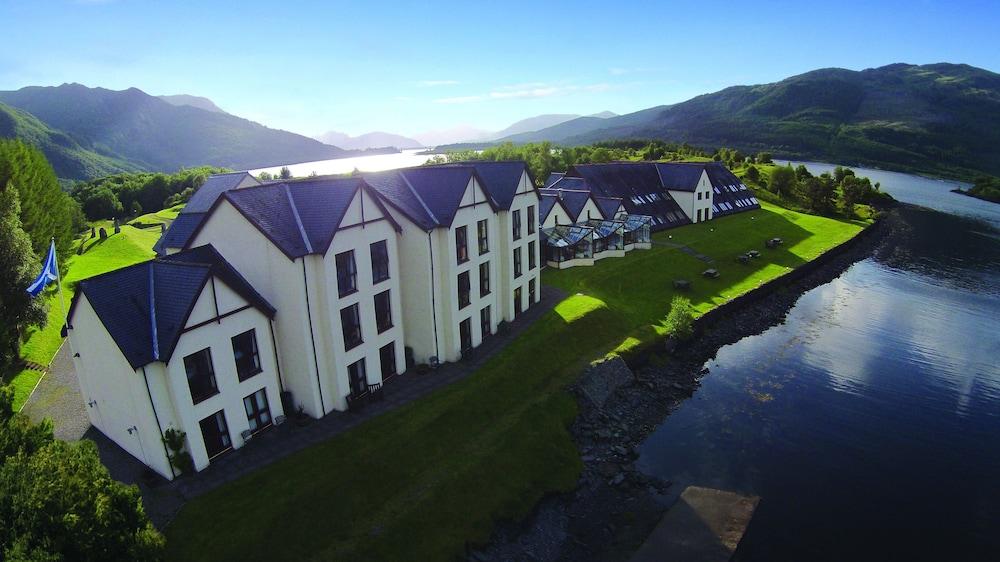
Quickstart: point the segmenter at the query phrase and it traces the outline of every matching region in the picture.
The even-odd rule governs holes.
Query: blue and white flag
[[[58,274],[55,245],[53,240],[43,266],[42,270],[38,276],[26,290],[32,297],[37,297],[51,281],[58,281]]]

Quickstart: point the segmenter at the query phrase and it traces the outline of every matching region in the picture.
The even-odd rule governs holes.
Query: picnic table
[[[683,279],[677,279],[673,281],[673,288],[680,290],[689,290],[691,286],[691,282],[687,280]]]
[[[702,275],[707,278],[717,278],[721,275],[719,273],[716,269],[712,268],[714,269],[708,269],[704,271],[703,271]]]
[[[749,264],[751,257],[747,254],[741,254],[736,257],[736,261],[744,265]]]
[[[760,252],[757,250],[751,250],[746,253],[746,255],[751,258],[756,258],[760,257]]]
[[[769,248],[775,248],[783,243],[783,239],[775,237],[777,238],[768,239],[770,240],[766,241],[766,246]]]

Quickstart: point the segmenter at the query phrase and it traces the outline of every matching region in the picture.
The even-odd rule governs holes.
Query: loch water
[[[640,447],[639,469],[671,481],[678,492],[687,485],[709,486],[760,496],[761,501],[738,552],[738,560],[771,561],[796,560],[1000,560],[1000,229],[1000,206],[948,192],[954,185],[909,175],[857,169],[859,175],[869,175],[898,199],[931,208],[903,210],[906,229],[872,257],[856,263],[836,279],[803,294],[780,325],[720,349],[696,393],[665,420]],[[806,164],[817,174],[825,165]]]

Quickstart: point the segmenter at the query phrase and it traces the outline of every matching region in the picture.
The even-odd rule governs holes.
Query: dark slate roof
[[[548,194],[543,194],[540,199],[539,206],[539,222],[544,223],[548,215],[551,211],[558,201],[558,197],[556,195]]]
[[[211,175],[206,180],[195,192],[166,231],[154,245],[154,250],[161,255],[166,253],[167,248],[182,248],[186,246],[192,235],[215,203],[222,194],[237,187],[243,180],[249,177],[259,185],[259,181],[247,172],[234,172],[232,173]]]
[[[551,172],[545,182],[544,186],[549,187],[553,184],[561,179],[565,176],[565,173],[557,172]]]
[[[154,250],[159,254],[165,253],[167,248],[183,248],[189,241],[193,233],[201,223],[207,213],[185,213],[181,212],[162,235],[154,246]]]
[[[425,166],[362,174],[363,179],[390,204],[404,214],[417,225],[426,230],[438,227],[450,227],[461,204],[461,200],[470,182],[474,178],[483,187],[492,208],[496,210],[499,206],[474,166],[453,164],[451,165]]]
[[[561,187],[566,180],[571,178],[567,178],[558,183],[552,188],[544,188],[539,190],[540,194],[544,195],[555,196],[560,200],[574,222],[578,222],[585,206],[587,202],[591,197],[591,192],[579,189],[566,189]]]
[[[378,195],[359,177],[338,178],[326,177],[280,183],[273,183],[226,192],[222,198],[228,201],[251,223],[289,257],[293,259],[309,254],[325,254],[355,195],[360,190],[366,190],[389,221],[398,226],[382,205]]]
[[[217,174],[208,177],[204,183],[194,193],[183,209],[181,213],[206,213],[223,193],[236,188],[242,181],[248,177],[258,184],[257,180],[247,172],[235,172],[224,174]]]
[[[686,224],[691,222],[667,190],[663,188],[655,165],[651,163],[619,162],[615,163],[575,165],[567,172],[567,176],[584,178],[591,191],[596,195],[621,198],[626,210],[631,214],[647,215],[652,217],[653,229],[658,230]]]
[[[694,192],[705,168],[705,164],[701,163],[656,163],[655,167],[659,176],[662,187],[671,190],[679,191]]]
[[[475,169],[486,191],[494,200],[500,209],[509,210],[519,186],[521,177],[527,170],[527,164],[523,161],[469,161],[452,164],[447,164],[443,166],[470,166]]]
[[[155,361],[169,361],[195,303],[211,276],[215,276],[267,316],[273,317],[275,310],[243,277],[209,245],[120,269],[80,281],[68,314],[68,323],[71,327],[73,316],[80,295],[85,295],[108,332],[132,367],[138,368]]]
[[[619,207],[623,204],[621,198],[617,197],[594,196],[593,198],[605,219],[614,219]]]
[[[713,205],[713,216],[718,217],[761,208],[753,192],[736,176],[721,163],[713,162],[705,167],[713,187],[712,201]]]

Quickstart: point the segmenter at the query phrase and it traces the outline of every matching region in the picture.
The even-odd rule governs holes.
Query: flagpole
[[[51,240],[55,264],[57,285],[57,289],[59,293],[61,312],[61,318],[65,328],[67,324],[66,313],[64,299],[61,284],[61,275],[59,271],[59,267],[57,253],[55,252],[54,237]]]

